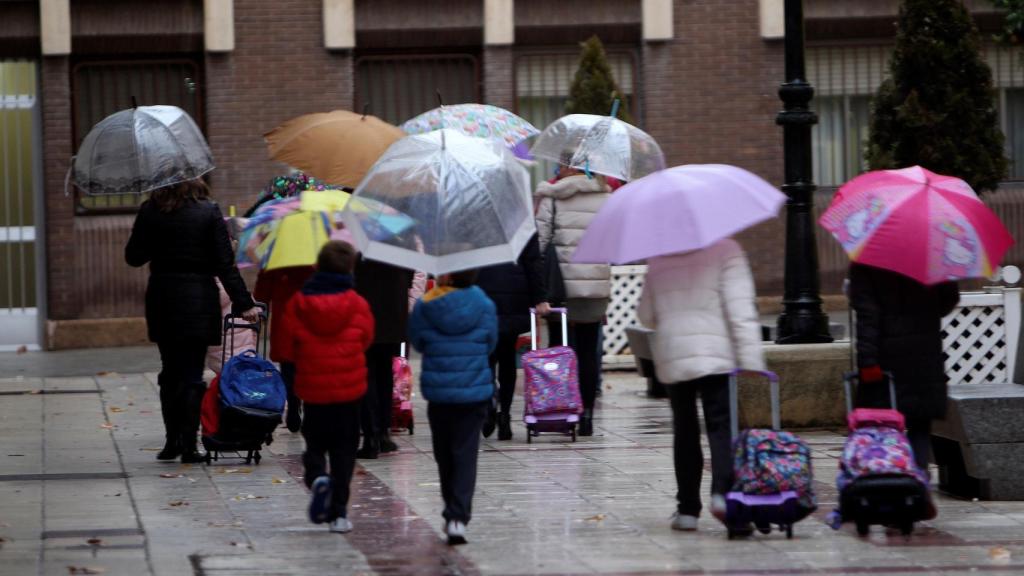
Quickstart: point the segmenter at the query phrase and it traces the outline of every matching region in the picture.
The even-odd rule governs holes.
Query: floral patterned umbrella
[[[512,149],[525,140],[540,133],[538,129],[524,119],[505,109],[491,105],[467,103],[436,108],[413,118],[401,125],[401,129],[410,134],[420,134],[444,128],[452,129],[469,136],[502,141],[508,148]]]

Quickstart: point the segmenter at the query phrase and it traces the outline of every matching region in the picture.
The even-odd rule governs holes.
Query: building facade
[[[614,73],[638,124],[659,141],[670,164],[720,162],[743,166],[778,184],[782,179],[782,137],[774,117],[781,107],[776,91],[783,79],[782,0],[330,0],[0,0],[0,299],[0,347],[28,344],[54,348],[135,343],[144,339],[142,316],[146,271],[125,267],[122,255],[139,198],[86,198],[65,186],[71,159],[91,126],[109,114],[133,104],[175,104],[191,113],[206,135],[218,166],[209,179],[219,203],[245,210],[270,178],[288,168],[269,160],[261,135],[293,116],[332,109],[366,110],[396,124],[437,105],[438,93],[448,103],[480,101],[511,109],[541,127],[560,115],[576,63],[579,42],[596,33],[605,44]],[[870,95],[884,75],[898,3],[894,0],[807,0],[808,74],[819,89],[816,105],[823,122],[815,129],[816,177],[824,185],[835,185],[862,169],[861,149]],[[780,219],[743,234],[762,295],[779,295],[782,285],[783,225]],[[994,47],[988,55],[998,71],[1004,125],[1009,135],[1024,118],[1024,77],[1016,53]],[[822,235],[825,292],[837,292],[844,264]],[[985,29],[997,29],[1000,16],[980,1],[971,6]],[[1011,159],[1024,151],[1010,135]]]

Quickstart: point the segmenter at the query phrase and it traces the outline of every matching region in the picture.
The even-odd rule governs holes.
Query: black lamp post
[[[784,291],[784,310],[778,320],[777,344],[786,344],[831,342],[827,315],[823,313],[820,295],[819,272],[812,208],[815,186],[813,182],[811,128],[817,121],[817,115],[808,108],[814,93],[813,87],[806,81],[805,66],[803,0],[785,0],[785,67],[786,81],[778,91],[785,108],[777,116],[776,123],[784,127],[784,142],[785,182],[781,189],[788,197],[787,210]]]

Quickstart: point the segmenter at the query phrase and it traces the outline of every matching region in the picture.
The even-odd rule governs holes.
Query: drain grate
[[[128,477],[126,473],[122,472],[94,472],[92,473],[65,473],[21,474],[0,475],[0,482],[25,481],[64,480],[84,480],[107,479],[123,479]]]

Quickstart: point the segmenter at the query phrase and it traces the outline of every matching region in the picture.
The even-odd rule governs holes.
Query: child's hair
[[[453,287],[458,288],[466,288],[472,286],[476,281],[478,274],[478,270],[474,269],[449,273],[448,276],[448,284]]]
[[[317,261],[317,266],[320,271],[331,273],[349,274],[353,271],[357,253],[354,247],[347,242],[339,240],[330,240],[320,250]]]

